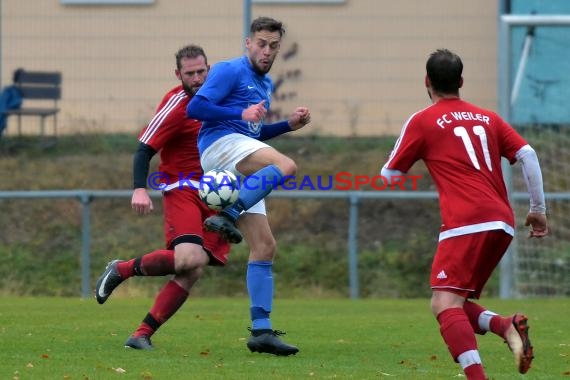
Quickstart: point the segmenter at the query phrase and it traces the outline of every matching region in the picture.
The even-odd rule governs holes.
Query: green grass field
[[[0,302],[0,379],[158,379],[454,379],[462,377],[459,366],[452,362],[439,334],[437,325],[429,311],[428,300],[394,300],[300,299],[276,300],[273,315],[274,328],[288,331],[285,340],[299,346],[301,352],[295,356],[283,357],[250,353],[245,346],[249,327],[248,300],[239,298],[190,299],[173,319],[168,322],[152,339],[156,350],[143,352],[123,348],[123,343],[147,312],[153,299],[112,298],[103,306],[90,299],[55,298],[1,297]],[[569,299],[493,300],[485,301],[486,306],[499,313],[525,312],[529,317],[530,331],[536,357],[530,372],[525,376],[517,374],[509,349],[499,338],[491,334],[479,338],[479,348],[488,373],[492,379],[551,379],[570,378],[570,334],[568,328],[570,305]]]

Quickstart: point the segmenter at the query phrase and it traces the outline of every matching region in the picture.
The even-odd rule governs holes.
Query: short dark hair
[[[260,31],[278,32],[282,37],[285,32],[282,22],[269,17],[262,17],[255,18],[251,24],[250,31],[250,35]]]
[[[196,58],[200,56],[203,56],[207,65],[207,57],[202,47],[195,45],[191,44],[181,48],[175,55],[177,68],[180,69],[181,67],[181,60],[184,58]]]
[[[430,55],[427,61],[426,66],[427,75],[434,91],[445,94],[453,94],[458,93],[461,83],[463,64],[460,57],[456,54],[446,49],[438,49]]]

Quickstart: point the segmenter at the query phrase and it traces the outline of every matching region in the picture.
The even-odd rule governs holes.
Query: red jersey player
[[[153,210],[153,205],[146,188],[149,164],[154,154],[160,152],[161,159],[158,176],[162,183],[154,183],[153,187],[163,190],[164,227],[166,247],[127,261],[112,260],[98,280],[95,291],[96,300],[102,305],[116,287],[131,276],[154,276],[175,275],[159,292],[152,307],[138,328],[125,343],[125,347],[140,349],[152,349],[151,337],[185,302],[191,288],[198,279],[206,265],[225,265],[230,245],[216,233],[203,231],[203,220],[214,214],[199,198],[197,191],[202,172],[197,145],[197,137],[201,124],[198,120],[186,118],[186,109],[189,101],[204,82],[209,69],[206,56],[201,46],[189,45],[176,52],[176,68],[175,73],[181,84],[169,91],[158,106],[155,116],[139,135],[139,148],[135,154],[133,167],[134,189],[131,205],[134,210],[141,215],[147,214]]]
[[[514,214],[509,202],[501,168],[501,157],[508,159],[510,163],[521,162],[523,174],[530,196],[530,208],[525,225],[530,226],[530,237],[544,237],[548,232],[541,170],[535,152],[517,132],[496,114],[460,99],[459,90],[463,83],[462,73],[463,65],[459,56],[445,49],[433,52],[427,61],[425,84],[433,104],[411,116],[405,124],[388,161],[380,173],[387,178],[406,173],[417,160],[424,161],[437,187],[439,195],[442,223],[437,251],[433,261],[430,282],[432,290],[431,309],[440,326],[440,332],[454,360],[460,364],[468,379],[486,379],[478,349],[474,332],[480,334],[490,331],[504,339],[513,353],[519,373],[527,373],[533,358],[533,350],[528,335],[527,317],[519,313],[506,317],[498,315],[469,300],[473,298],[478,299],[485,284],[506,251],[514,234]]]

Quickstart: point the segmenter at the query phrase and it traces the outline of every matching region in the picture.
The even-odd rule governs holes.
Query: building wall
[[[282,19],[287,30],[280,55],[271,72],[273,78],[281,83],[272,103],[274,117],[285,117],[296,105],[308,105],[312,111],[312,126],[301,133],[349,136],[396,135],[408,115],[429,104],[423,82],[426,58],[435,48],[450,48],[462,56],[465,65],[463,97],[496,110],[497,10],[496,2],[477,2],[466,0],[411,0],[398,2],[377,0],[347,0],[341,4],[252,4],[252,18],[262,15]],[[243,54],[243,4],[241,0],[156,0],[150,5],[63,5],[57,0],[7,0],[2,2],[1,77],[3,87],[10,83],[13,71],[20,67],[31,70],[60,70],[63,74],[63,98],[60,103],[59,128],[61,133],[131,132],[135,134],[147,123],[164,93],[176,84],[174,52],[189,42],[201,44],[206,50],[211,62]],[[28,118],[23,129],[28,133],[37,133],[36,119]],[[15,133],[14,120],[9,120],[8,133]]]

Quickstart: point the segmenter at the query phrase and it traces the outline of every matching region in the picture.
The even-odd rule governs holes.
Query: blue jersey
[[[264,106],[269,110],[273,85],[272,80],[268,74],[261,75],[255,72],[247,56],[219,62],[212,67],[205,82],[195,96],[201,96],[218,106],[243,110],[253,105],[265,100]],[[239,133],[256,139],[260,138],[260,132],[264,122],[263,120],[257,123],[238,120],[203,121],[198,137],[198,148],[202,154],[213,142],[226,135],[233,133]]]

